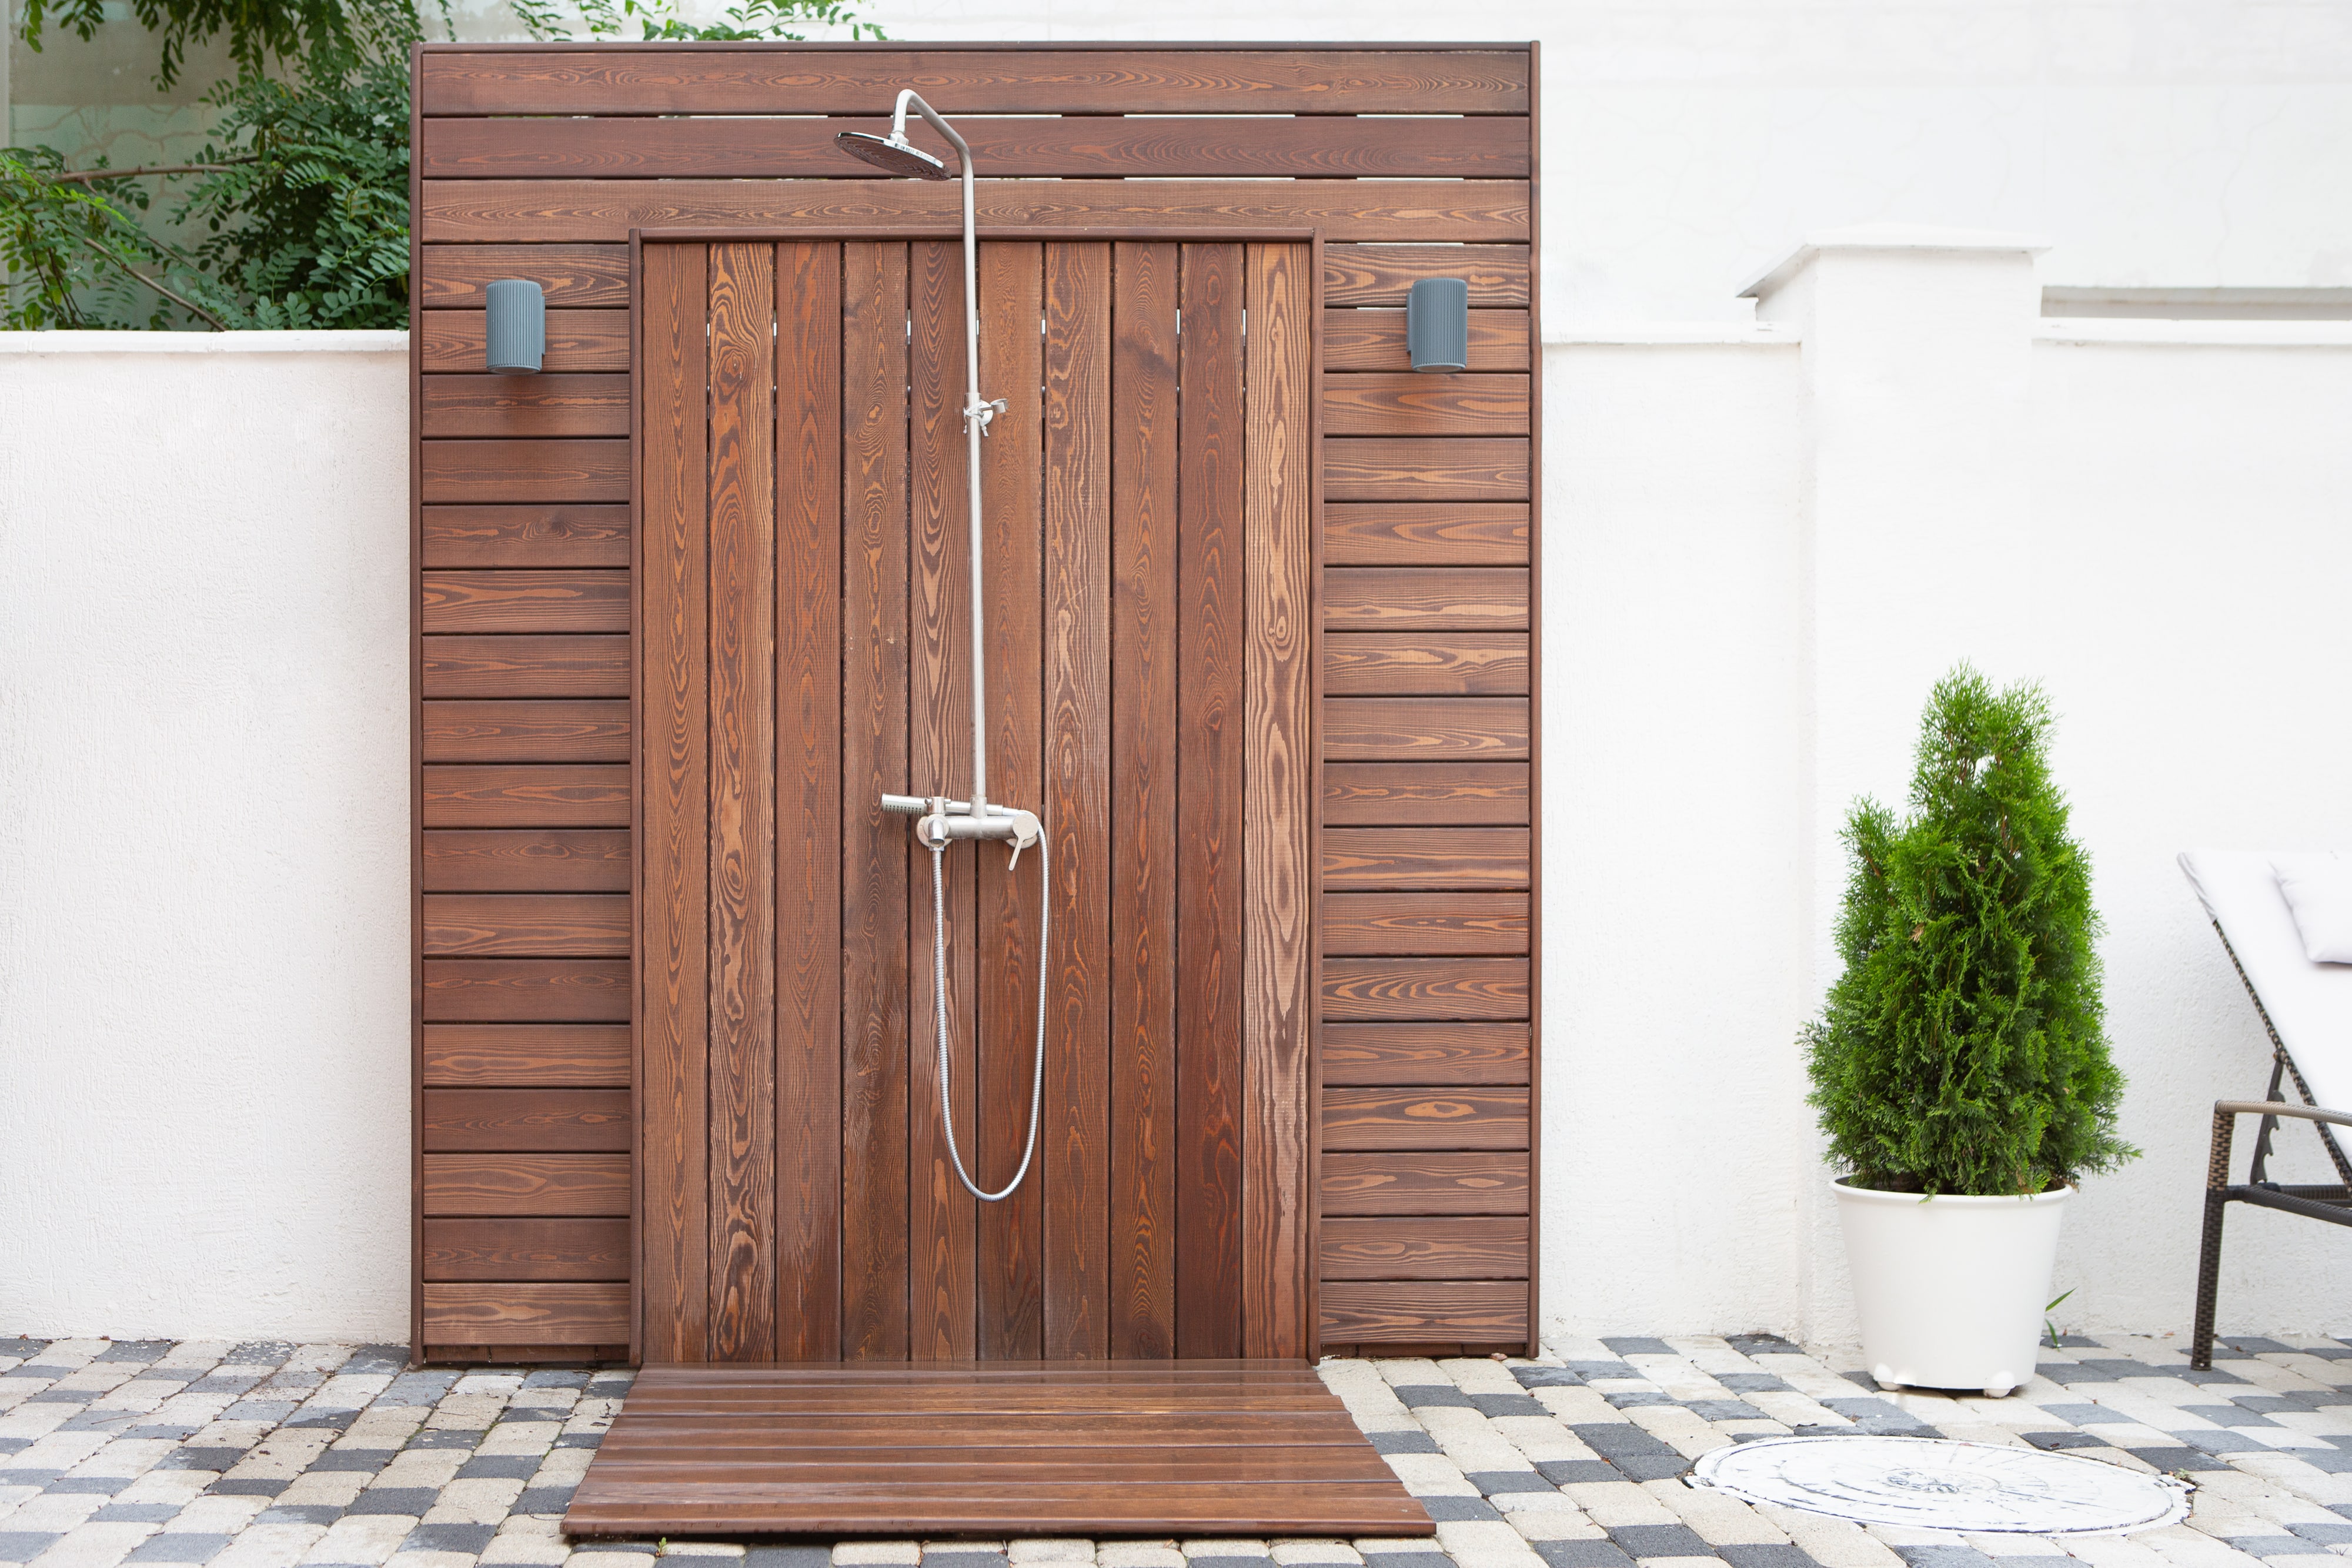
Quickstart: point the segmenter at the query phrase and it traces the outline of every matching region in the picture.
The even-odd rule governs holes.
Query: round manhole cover
[[[2174,1522],[2187,1514],[2189,1488],[2182,1482],[2066,1453],[1956,1440],[1856,1435],[1764,1438],[1707,1453],[1696,1462],[1691,1482],[1741,1498],[1869,1523],[1962,1531],[2064,1534],[2136,1531]]]

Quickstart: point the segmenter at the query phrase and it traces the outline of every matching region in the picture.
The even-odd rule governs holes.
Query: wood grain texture
[[[425,504],[465,503],[617,502],[628,498],[630,450],[625,439],[517,439],[430,441],[424,445],[421,496]]]
[[[692,45],[622,52],[553,48],[525,53],[427,47],[421,57],[418,97],[423,114],[871,114],[876,81],[911,80],[965,114],[1293,113],[1526,114],[1531,97],[1525,49],[1424,51],[1414,49],[1202,50],[1129,47],[995,53],[915,47],[841,54],[768,48],[718,49]]]
[[[1412,283],[1430,277],[1462,277],[1468,285],[1471,308],[1527,308],[1529,295],[1529,252],[1524,246],[1502,245],[1471,247],[1454,246],[1328,245],[1323,256],[1323,302],[1328,308],[1403,308]]]
[[[630,1095],[625,1090],[502,1088],[429,1088],[425,1091],[421,1139],[425,1152],[629,1152],[631,1132]]]
[[[1108,1305],[1109,1354],[1124,1358],[1167,1358],[1175,1353],[1177,1061],[1177,828],[1180,808],[1177,695],[1180,413],[1179,347],[1180,250],[1175,245],[1127,243],[1114,246],[1111,444],[1111,624],[1110,858],[1116,866],[1108,920],[1110,1122]]]
[[[1517,504],[1362,502],[1326,507],[1324,544],[1327,570],[1333,567],[1524,565],[1528,558],[1528,507]]]
[[[631,820],[631,769],[624,765],[531,764],[528,765],[433,765],[422,769],[420,808],[424,828],[586,827],[627,827]]]
[[[425,951],[429,955],[462,955],[493,956],[625,956],[630,949],[631,915],[626,894],[438,894],[423,896]]]
[[[626,701],[564,700],[427,700],[421,707],[423,758],[425,763],[626,762],[629,756],[629,709]]]
[[[630,694],[629,639],[625,636],[432,636],[422,639],[422,695],[425,699],[477,697],[628,697]]]
[[[1323,883],[1329,890],[1516,889],[1528,886],[1530,873],[1529,838],[1526,829],[1507,827],[1327,827],[1323,836]]]
[[[555,374],[530,376],[429,374],[423,381],[423,434],[427,437],[502,437],[627,436],[629,433],[629,384],[625,374]]]
[[[1525,695],[1528,689],[1528,638],[1517,632],[1329,632],[1323,640],[1322,690],[1329,696],[1473,695]]]
[[[1331,761],[1480,760],[1522,760],[1528,756],[1529,701],[1524,697],[1375,697],[1337,696],[1326,698],[1322,708],[1324,757]]]
[[[1323,1138],[1326,1151],[1525,1150],[1528,1145],[1528,1092],[1511,1088],[1448,1088],[1331,1087],[1324,1093]]]
[[[1324,1083],[1337,1086],[1525,1084],[1529,1081],[1530,1030],[1523,1023],[1328,1023],[1324,1027],[1322,1057]]]
[[[1177,900],[1178,1068],[1176,1354],[1187,1358],[1235,1356],[1243,1353],[1243,883],[1245,789],[1244,710],[1246,538],[1242,525],[1244,460],[1243,311],[1245,304],[1242,246],[1196,244],[1181,246],[1178,635]]]
[[[541,568],[569,569],[628,567],[631,552],[629,509],[625,506],[547,503],[529,505],[454,505],[422,507],[424,567],[430,569]]]
[[[1518,1280],[1526,1278],[1529,1263],[1529,1226],[1526,1217],[1450,1217],[1400,1218],[1338,1217],[1325,1222],[1319,1240],[1319,1265],[1323,1281]]]
[[[426,1281],[593,1281],[626,1282],[630,1275],[631,1248],[628,1221],[625,1218],[436,1218],[424,1221],[422,1270]]]
[[[629,1332],[630,1293],[626,1283],[427,1283],[424,1288],[423,1339],[433,1344],[519,1343],[541,1345],[601,1345],[626,1340]]]
[[[1324,454],[1326,495],[1334,502],[1399,501],[1514,502],[1526,500],[1529,493],[1529,446],[1526,438],[1413,437],[1374,437],[1327,438]]]
[[[711,246],[709,263],[708,538],[709,1026],[708,1039],[709,1356],[721,1361],[771,1360],[779,1332],[777,1228],[780,1200],[778,967],[793,950],[780,925],[778,872],[778,534],[777,391],[782,361],[776,337],[777,277],[774,248],[746,244]]]
[[[1525,125],[1507,116],[1459,120],[1436,137],[1423,122],[1396,119],[1023,118],[973,120],[961,127],[978,164],[992,178],[1524,178],[1529,159]],[[672,118],[432,119],[425,121],[417,153],[423,179],[873,179],[871,168],[842,152],[834,137],[845,129],[879,135],[890,130],[889,118],[722,118],[705,115]],[[913,139],[954,167],[954,153],[919,120],[908,127]]]
[[[1317,761],[1313,753],[1315,445],[1311,418],[1315,289],[1310,250],[1297,246],[1252,245],[1245,251],[1248,324],[1244,395],[1248,446],[1243,502],[1248,560],[1244,711],[1248,808],[1244,821],[1244,1351],[1253,1355],[1302,1355],[1311,1344],[1309,1125],[1317,873],[1309,851]]]
[[[810,243],[778,246],[775,264],[774,694],[775,1093],[775,1317],[766,1355],[783,1360],[831,1360],[840,1354],[841,904],[842,561],[841,251],[839,244]]]
[[[635,228],[752,226],[813,234],[924,236],[955,230],[961,196],[953,183],[860,179],[821,181],[611,179],[428,181],[422,184],[417,232],[425,243],[499,240],[615,242]],[[1270,229],[1322,229],[1329,238],[1348,240],[1525,241],[1528,194],[1524,182],[1500,180],[1239,181],[987,181],[976,193],[980,226],[1029,225],[1081,230],[1153,225],[1242,235]],[[548,369],[602,370],[611,363],[586,351],[556,359],[557,323],[551,319]],[[427,312],[425,324],[455,340],[467,311]],[[431,369],[478,369],[482,359],[453,348],[446,358],[427,357]]]
[[[990,544],[985,555],[989,799],[1004,804],[1029,805],[1044,799],[1043,353],[1044,246],[1028,242],[1006,242],[982,247],[980,277],[982,388],[1009,402],[986,436],[981,472]],[[985,846],[979,849],[978,1103],[967,1159],[974,1180],[989,1191],[1003,1186],[1017,1166],[1025,1134],[1035,1045],[1039,915],[1043,894],[1034,870],[1013,868],[1005,852]],[[978,1228],[978,1354],[982,1359],[1037,1358],[1044,1343],[1044,1186],[1032,1179],[1003,1202],[980,1206]]]
[[[1322,951],[1327,956],[1417,955],[1517,955],[1528,952],[1529,924],[1528,898],[1523,894],[1405,892],[1327,893],[1323,901]]]
[[[627,1087],[631,1077],[631,1032],[626,1025],[568,1024],[437,1024],[424,1027],[421,1065],[424,1083],[429,1087]]]
[[[549,308],[541,373],[625,372],[629,368],[629,317],[625,308],[611,309]],[[478,308],[448,308],[421,314],[418,353],[426,373],[487,373],[487,312]]]
[[[1040,1177],[1045,1203],[1042,1261],[1044,1356],[1051,1360],[1100,1358],[1109,1354],[1109,1156],[1111,1148],[1109,1030],[1111,859],[1108,855],[1113,699],[1110,640],[1112,449],[1111,355],[1113,257],[1108,244],[1057,243],[1045,246],[1044,276],[1044,816],[1054,836],[1053,944],[1047,954],[1046,1030],[1070,1043],[1049,1060]]]
[[[1327,372],[1412,371],[1403,308],[1328,310],[1324,319],[1324,362]],[[1530,361],[1530,313],[1516,310],[1476,310],[1470,315],[1466,370],[1470,372],[1508,372],[1528,371]]]
[[[1322,1292],[1321,1316],[1324,1336],[1332,1343],[1419,1344],[1440,1341],[1477,1345],[1524,1346],[1528,1332],[1528,1297],[1524,1281],[1335,1281]]]
[[[903,1360],[910,1354],[908,1140],[910,847],[904,819],[881,812],[878,796],[908,790],[908,271],[905,245],[852,243],[844,247],[842,312],[843,699],[842,720],[842,1209],[841,1354],[850,1360]]]
[[[649,1361],[700,1360],[708,1354],[709,1291],[708,954],[707,396],[708,256],[704,246],[662,246],[644,250],[641,442],[644,529],[639,575],[644,585],[638,704],[643,889],[640,898],[639,1150],[642,1197],[638,1213],[638,1345]]]
[[[534,829],[527,830],[428,830],[420,834],[423,892],[628,892],[631,884],[631,839],[627,831],[586,829]]]
[[[426,958],[424,967],[423,1018],[427,1021],[491,1022],[505,1021],[585,1022],[625,1021],[629,1018],[629,965],[625,959],[582,958],[543,959]]]
[[[1474,436],[1524,434],[1528,431],[1528,376],[1524,373],[1423,375],[1409,371],[1333,374],[1325,379],[1322,406],[1325,433],[1335,435]]]
[[[626,244],[571,246],[529,245],[423,246],[415,276],[416,298],[422,309],[483,309],[488,282],[515,277],[539,282],[550,309],[598,308],[626,309],[630,303],[630,256]]]
[[[1324,612],[1327,625],[1335,630],[1417,632],[1525,630],[1528,623],[1528,574],[1524,569],[1441,567],[1333,567],[1326,570]]]
[[[629,573],[611,570],[427,570],[422,578],[422,624],[425,633],[626,632],[630,622]]]
[[[1327,1152],[1322,1163],[1320,1187],[1324,1216],[1380,1215],[1527,1215],[1529,1211],[1529,1157],[1525,1152],[1385,1152],[1363,1153]]]
[[[1516,1019],[1528,1016],[1528,962],[1526,958],[1334,957],[1325,960],[1322,970],[1322,1012],[1325,1019],[1372,1020]]]
[[[627,1218],[630,1199],[630,1157],[625,1154],[426,1154],[423,1159],[422,1206],[425,1216],[594,1216]]]
[[[1524,763],[1454,762],[1445,764],[1403,763],[1327,763],[1323,770],[1324,847],[1328,877],[1335,828],[1371,825],[1525,824],[1529,817],[1528,767]]]

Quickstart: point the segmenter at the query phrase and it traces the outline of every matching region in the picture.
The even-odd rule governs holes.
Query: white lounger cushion
[[[2273,866],[2273,855],[2265,852],[2200,850],[2181,852],[2179,862],[2209,915],[2221,927],[2281,1039],[2320,1107],[2352,1111],[2352,965],[2314,963],[2305,954],[2304,942]]]
[[[2352,964],[2352,859],[2333,853],[2272,856],[2272,864],[2300,935],[2307,958],[2316,963]]]

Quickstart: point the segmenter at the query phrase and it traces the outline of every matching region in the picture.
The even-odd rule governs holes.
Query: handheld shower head
[[[889,174],[937,181],[950,180],[955,177],[940,159],[914,146],[897,134],[887,137],[866,132],[844,131],[836,134],[836,142],[844,151]]]

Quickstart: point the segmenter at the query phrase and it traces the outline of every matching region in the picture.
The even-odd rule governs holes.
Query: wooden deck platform
[[[1432,1522],[1305,1361],[978,1363],[658,1364],[643,1370],[575,1493],[562,1527],[572,1536],[891,1535],[1404,1535],[1433,1533]]]

